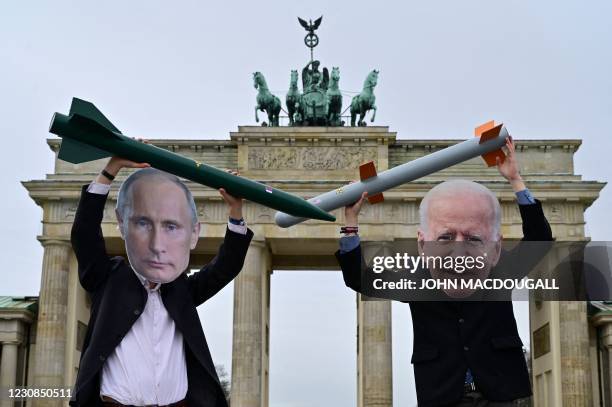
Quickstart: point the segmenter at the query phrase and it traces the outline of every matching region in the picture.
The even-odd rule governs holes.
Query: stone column
[[[358,305],[358,407],[392,407],[392,337],[391,302],[387,300],[368,300],[363,296],[359,296]],[[380,243],[362,242],[362,249],[367,258],[369,250],[376,250],[380,248]]]
[[[0,388],[14,388],[16,384],[17,363],[18,357],[18,347],[19,343],[15,341],[2,342],[2,352],[0,370]],[[0,400],[0,407],[13,407],[14,403],[10,400]]]
[[[267,382],[268,372],[268,353],[269,311],[269,282],[270,268],[269,251],[264,241],[257,241],[253,240],[249,248],[243,269],[234,282],[234,308],[233,331],[232,364],[231,399],[231,407],[267,407],[268,395],[268,386]]]
[[[69,259],[71,251],[70,241],[40,238],[44,248],[37,329],[35,357],[34,386],[61,388],[66,385],[64,375],[66,335]],[[41,399],[33,399],[33,406],[58,406],[62,405],[60,400]]]
[[[583,301],[559,301],[559,323],[561,363],[562,401],[564,406],[589,406],[593,404],[589,350],[588,326],[587,313],[587,303]]]

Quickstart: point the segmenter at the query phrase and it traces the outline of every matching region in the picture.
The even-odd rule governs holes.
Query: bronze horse
[[[258,91],[256,101],[257,103],[255,107],[255,118],[256,122],[259,122],[258,114],[258,110],[265,111],[268,116],[270,126],[279,126],[279,116],[281,108],[281,103],[279,98],[270,92],[264,77],[260,72],[253,73],[254,86]]]
[[[370,110],[374,111],[372,115],[371,122],[374,122],[377,108],[375,104],[375,96],[373,91],[377,83],[379,70],[372,70],[367,76],[363,86],[362,92],[354,97],[353,97],[350,108],[351,114],[351,126],[355,126],[356,115],[359,114],[358,126],[366,126],[365,117],[366,113]]]

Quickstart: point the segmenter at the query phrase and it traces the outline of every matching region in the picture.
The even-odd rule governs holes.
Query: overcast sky
[[[339,1],[275,2],[119,1],[91,2],[58,0],[51,2],[4,2],[0,7],[0,130],[3,140],[4,159],[0,161],[0,185],[5,198],[0,201],[3,231],[0,235],[3,262],[0,295],[38,295],[43,251],[35,237],[41,232],[41,213],[19,181],[41,179],[53,171],[53,156],[45,141],[50,118],[54,111],[67,112],[73,95],[94,102],[126,134],[150,138],[227,139],[236,126],[254,124],[255,91],[252,85],[252,71],[263,71],[270,87],[284,100],[291,69],[300,69],[310,57],[302,42],[305,33],[295,17],[314,18],[324,14],[316,56],[327,67],[340,66],[342,90],[358,91],[371,68],[380,69],[377,97],[377,124],[389,126],[401,138],[468,138],[476,125],[492,118],[505,123],[515,138],[580,139],[584,142],[575,156],[575,172],[587,180],[610,181],[612,95],[611,4],[608,0],[574,1],[549,0],[380,2]],[[343,286],[339,272],[282,272],[273,274],[271,337],[271,407],[355,406],[355,296]],[[412,346],[410,316],[407,306],[394,304],[394,405],[403,406],[415,404],[410,356]],[[200,309],[215,361],[231,367],[231,310],[232,286]],[[612,192],[607,186],[591,209],[586,210],[587,232],[594,240],[610,240]],[[524,342],[529,338],[525,306],[517,314]],[[316,296],[308,295],[310,287],[318,289]]]

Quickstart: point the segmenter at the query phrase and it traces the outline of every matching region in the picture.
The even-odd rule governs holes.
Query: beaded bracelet
[[[351,233],[357,234],[358,232],[358,227],[356,226],[344,226],[340,228],[340,233],[343,234],[353,234]]]

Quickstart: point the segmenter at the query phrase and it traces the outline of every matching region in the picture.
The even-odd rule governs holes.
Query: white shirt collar
[[[159,290],[161,283],[153,283],[156,284],[154,288],[150,288],[149,282],[145,277],[140,274],[135,270],[132,267],[132,269],[140,281],[147,290],[154,291]]]

